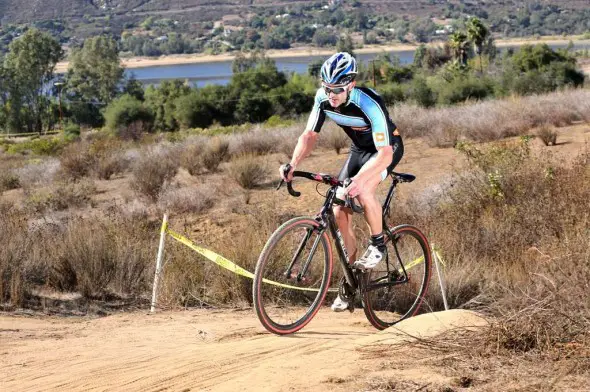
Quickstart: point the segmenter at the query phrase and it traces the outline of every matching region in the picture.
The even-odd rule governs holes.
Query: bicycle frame
[[[391,282],[389,278],[383,283],[379,283],[383,278],[374,280],[376,283],[363,285],[361,279],[357,279],[353,270],[348,262],[347,252],[341,240],[341,235],[335,219],[333,208],[334,204],[342,205],[342,201],[336,198],[336,186],[332,186],[327,193],[325,201],[316,219],[320,224],[318,229],[320,236],[318,236],[313,246],[314,251],[322,232],[329,229],[335,244],[336,248],[346,281],[354,293],[361,285],[361,291],[371,291],[386,286],[391,286],[404,283],[408,281],[407,272],[401,261],[397,247],[394,242],[395,252],[401,266],[403,279],[397,279]],[[389,240],[393,240],[391,231],[387,225],[385,219],[389,214],[390,207],[398,182],[397,178],[392,176],[393,181],[382,205],[382,217],[383,229],[385,234]],[[304,238],[299,248],[300,250],[304,248],[306,243],[310,236],[311,232]],[[305,273],[310,260],[308,260],[303,269],[301,276]],[[298,251],[291,265],[293,266],[300,252]],[[386,277],[388,277],[392,272],[388,270]],[[389,269],[389,262],[386,267]]]

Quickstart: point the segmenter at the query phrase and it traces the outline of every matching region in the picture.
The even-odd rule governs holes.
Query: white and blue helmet
[[[342,85],[347,84],[353,81],[358,73],[356,59],[346,52],[340,52],[333,55],[323,63],[321,70],[321,78],[323,83],[331,85]]]

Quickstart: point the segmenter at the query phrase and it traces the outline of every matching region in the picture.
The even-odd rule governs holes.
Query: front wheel
[[[377,266],[368,271],[363,282],[362,296],[364,312],[370,323],[378,329],[382,330],[416,314],[419,309],[427,290],[432,265],[430,248],[426,238],[420,230],[410,225],[401,225],[390,229],[390,235],[386,238],[387,254]]]
[[[281,335],[296,332],[305,326],[317,313],[326,295],[330,281],[332,268],[332,249],[326,231],[322,229],[316,220],[306,217],[298,217],[288,221],[281,226],[271,235],[260,256],[256,268],[253,283],[253,301],[255,310],[263,326],[270,332]]]

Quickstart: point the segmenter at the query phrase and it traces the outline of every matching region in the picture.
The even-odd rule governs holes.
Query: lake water
[[[217,84],[224,85],[230,82],[232,74],[231,66],[232,60],[220,62],[202,63],[158,66],[129,69],[125,72],[134,75],[135,78],[145,84],[158,84],[161,80],[172,79],[179,79],[188,80],[195,86],[202,87],[208,84]],[[309,63],[313,61],[326,59],[328,56],[308,56],[304,57],[280,58],[275,60],[278,70],[288,73],[307,73]],[[387,52],[393,56],[397,56],[402,64],[407,64],[413,62],[414,50],[407,50],[409,51]],[[380,54],[378,53],[373,53],[369,54],[358,54],[356,59],[366,64]],[[585,41],[581,42],[574,42],[574,47],[579,50],[590,49],[590,42]],[[561,44],[549,45],[554,49],[567,47],[567,43]]]

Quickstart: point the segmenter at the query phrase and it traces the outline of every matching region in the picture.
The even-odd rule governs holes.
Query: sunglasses
[[[329,95],[331,92],[335,94],[340,94],[346,91],[347,89],[347,85],[346,85],[342,87],[331,87],[324,85],[323,86],[326,95]]]

